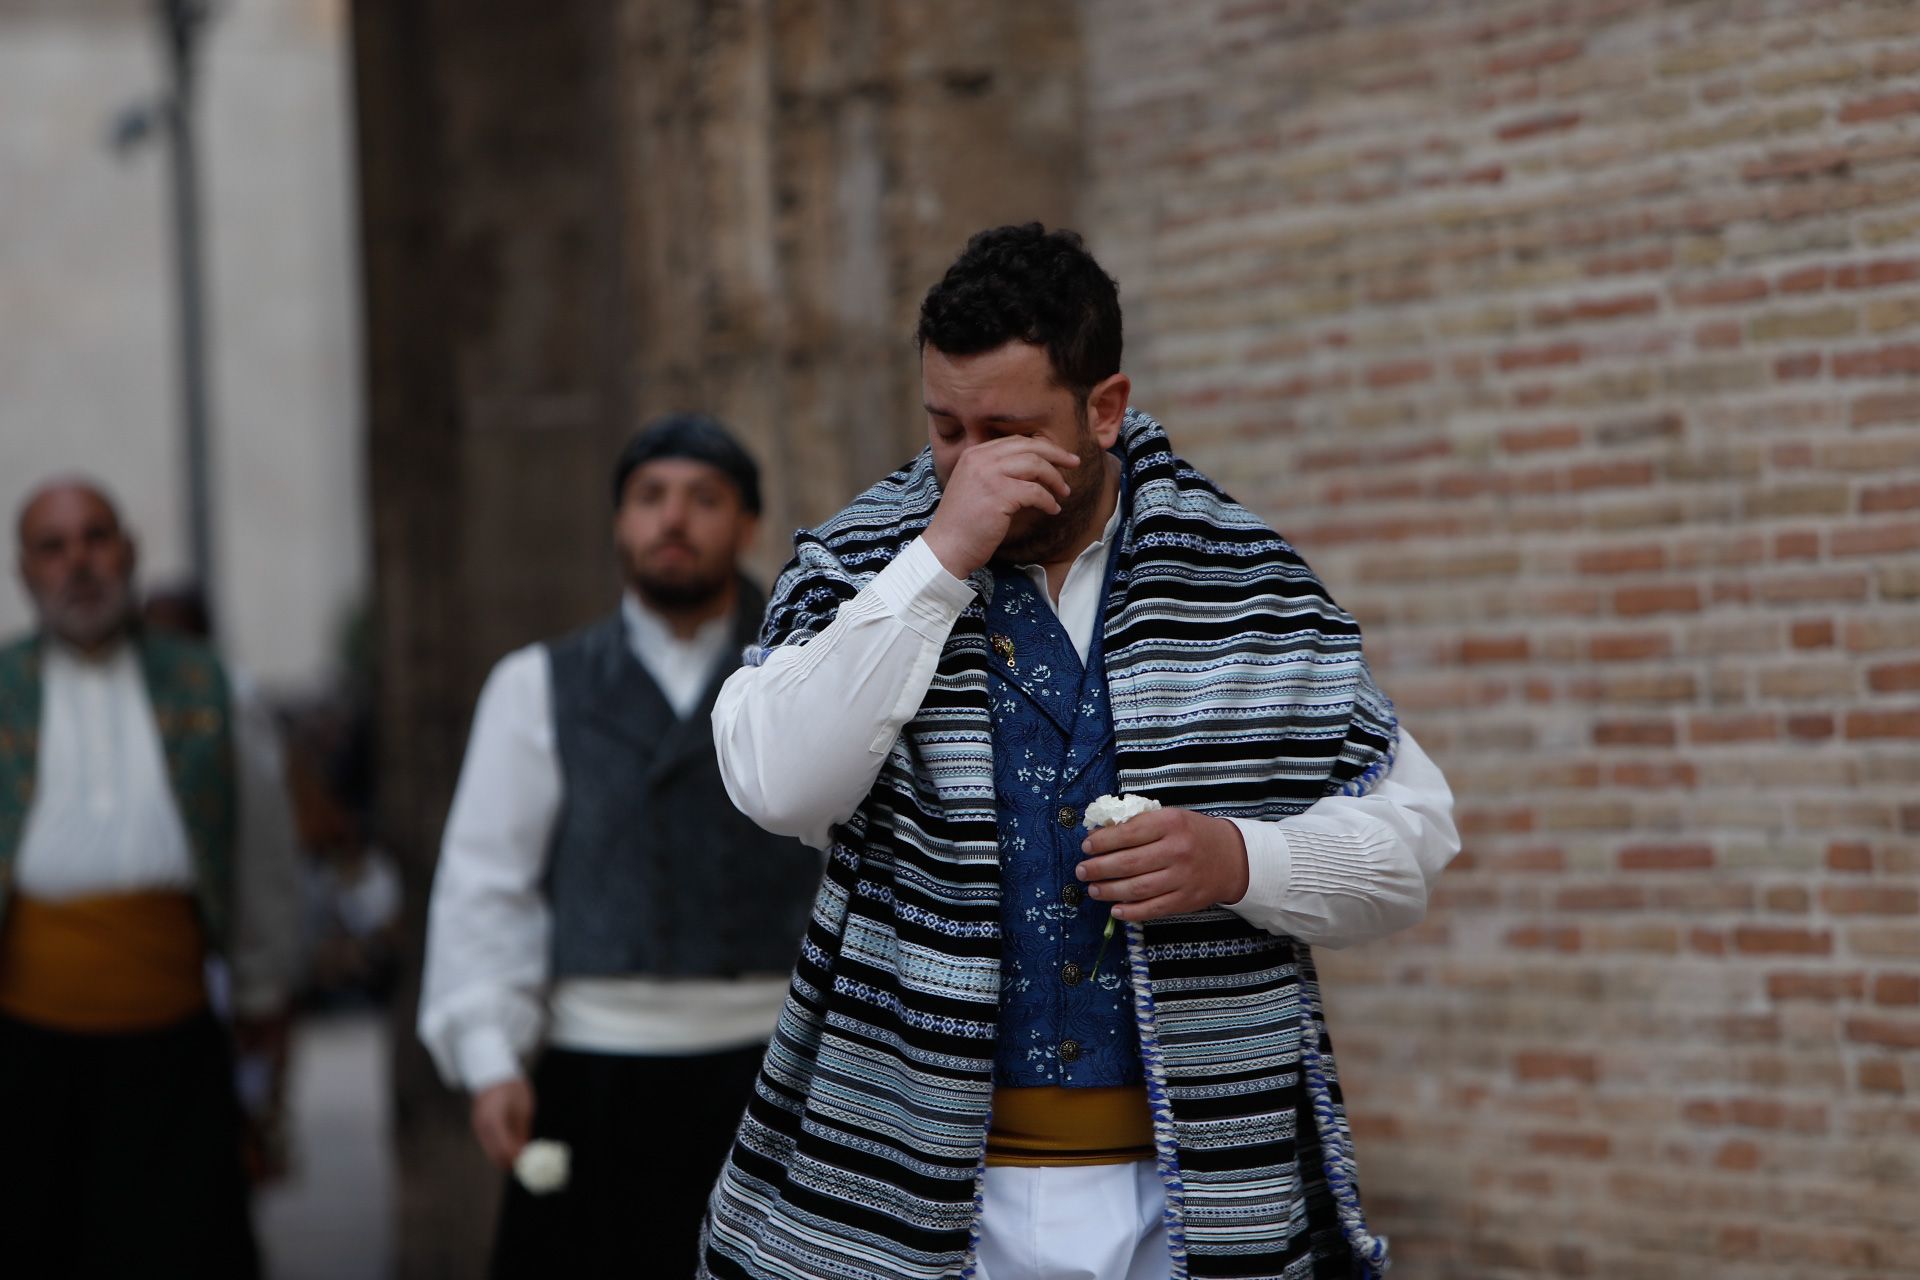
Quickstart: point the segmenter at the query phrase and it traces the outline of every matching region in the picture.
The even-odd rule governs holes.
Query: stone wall
[[[1467,849],[1439,887],[1430,921],[1398,940],[1322,959],[1371,1208],[1410,1278],[1884,1277],[1920,1274],[1920,805],[1920,151],[1920,9],[1899,4],[1563,2],[1160,3],[1087,0],[1089,232],[1123,287],[1139,403],[1164,416],[1180,449],[1290,535],[1364,624],[1378,676],[1454,783]]]

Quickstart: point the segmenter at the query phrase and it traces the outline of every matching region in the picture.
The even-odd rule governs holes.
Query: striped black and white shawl
[[[988,1124],[1000,975],[999,866],[983,611],[977,600],[956,623],[919,711],[900,735],[860,811],[835,830],[827,870],[757,1088],[710,1204],[701,1275],[765,1280],[922,1280],[973,1274],[983,1145]],[[1173,454],[1158,422],[1130,410],[1119,447],[1132,498],[1102,625],[1122,788],[1210,814],[1272,820],[1299,813],[1325,795],[1367,793],[1390,768],[1397,721],[1362,660],[1360,631],[1286,542]],[[1311,1277],[1315,1252],[1352,1253],[1373,1273],[1385,1268],[1384,1243],[1368,1234],[1355,1195],[1351,1149],[1307,947],[1218,908],[1126,927],[1138,1026],[1168,1207],[1175,1276]],[[770,604],[762,645],[805,644],[930,521],[940,495],[927,451],[816,530],[802,532]]]

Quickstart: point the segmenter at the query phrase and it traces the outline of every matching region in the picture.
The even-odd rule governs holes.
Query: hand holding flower
[[[535,1108],[535,1097],[530,1082],[523,1077],[516,1076],[486,1087],[475,1094],[471,1106],[471,1127],[489,1161],[497,1168],[503,1170],[510,1168],[530,1138]]]
[[[1124,823],[1142,814],[1162,808],[1157,800],[1137,795],[1116,796],[1103,794],[1088,805],[1084,814],[1085,825],[1091,832]],[[1101,943],[1089,976],[1096,978],[1106,950],[1115,930],[1116,914],[1111,907],[1103,930]],[[1087,849],[1083,843],[1083,854]]]
[[[1132,923],[1239,901],[1247,891],[1249,874],[1244,842],[1235,823],[1184,809],[1160,808],[1091,832],[1081,847],[1088,856],[1076,870],[1091,897],[1113,903],[1113,917]]]

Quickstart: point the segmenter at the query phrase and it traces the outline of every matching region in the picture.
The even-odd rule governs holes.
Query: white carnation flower
[[[544,1195],[565,1189],[570,1176],[570,1148],[566,1143],[544,1139],[537,1139],[527,1143],[514,1162],[514,1173],[519,1182],[532,1194]]]
[[[1123,823],[1144,813],[1158,810],[1162,807],[1159,801],[1139,795],[1102,795],[1088,805],[1084,813],[1084,825],[1091,830]],[[1090,975],[1097,978],[1107,945],[1114,933],[1116,921],[1110,909],[1102,934],[1102,941]]]
[[[1137,795],[1112,796],[1102,795],[1087,806],[1084,815],[1085,825],[1090,829],[1096,829],[1124,822],[1143,813],[1158,810],[1163,806],[1156,800]]]

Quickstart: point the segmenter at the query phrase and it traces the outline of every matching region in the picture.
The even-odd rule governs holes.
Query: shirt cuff
[[[914,538],[868,585],[893,616],[922,636],[944,642],[955,621],[973,600],[976,592],[969,582],[954,577],[921,538]]]
[[[1246,850],[1248,869],[1248,888],[1239,901],[1225,905],[1237,911],[1244,907],[1271,914],[1283,907],[1292,870],[1292,853],[1285,834],[1278,823],[1229,817],[1240,831]]]
[[[469,1092],[476,1093],[488,1087],[524,1074],[520,1061],[506,1035],[496,1027],[482,1026],[469,1029],[460,1036],[456,1044],[456,1060],[461,1080]]]

